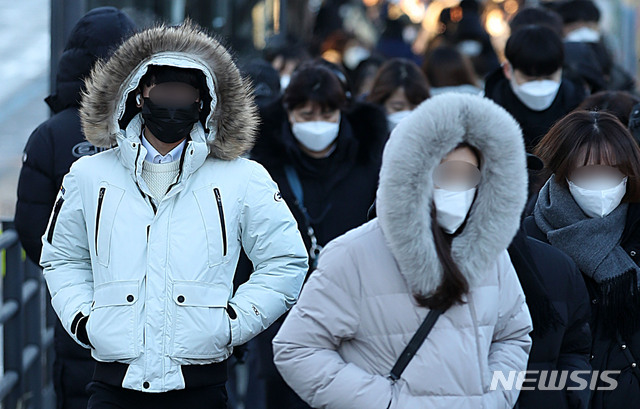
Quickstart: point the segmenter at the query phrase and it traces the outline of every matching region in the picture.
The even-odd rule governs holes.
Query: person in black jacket
[[[15,223],[20,240],[30,260],[39,265],[42,238],[63,178],[74,161],[82,156],[95,153],[99,150],[86,141],[81,129],[78,109],[84,80],[97,60],[107,57],[126,37],[135,31],[135,24],[124,12],[112,7],[102,7],[90,11],[78,22],[72,30],[58,65],[55,92],[45,100],[54,114],[31,134],[24,151],[23,164],[19,179]],[[57,408],[64,409],[86,408],[88,399],[85,387],[92,377],[94,364],[89,351],[76,344],[59,324],[55,327],[55,340],[54,385],[57,397]]]
[[[335,73],[323,62],[314,61],[302,65],[294,73],[282,99],[261,110],[262,124],[258,141],[251,154],[251,158],[264,165],[281,189],[282,198],[290,207],[297,221],[310,254],[310,264],[313,265],[321,248],[331,240],[367,221],[367,210],[375,198],[383,145],[387,138],[387,124],[384,111],[377,106],[358,102],[348,103],[345,90]],[[281,325],[274,325],[258,336],[256,344],[261,376],[266,382],[266,408],[309,408],[284,382],[273,365],[271,341]]]
[[[507,41],[505,52],[507,63],[487,77],[485,85],[485,96],[493,100],[512,114],[522,127],[527,152],[531,152],[537,143],[547,132],[554,123],[581,103],[585,96],[585,91],[581,84],[577,84],[562,76],[562,69],[564,58],[564,49],[561,38],[551,29],[544,26],[531,25],[516,30]]]
[[[605,89],[610,90],[620,90],[634,92],[636,83],[633,76],[617,63],[607,45],[600,27],[600,20],[601,14],[597,5],[591,0],[565,0],[565,1],[549,3],[551,7],[562,17],[565,45],[570,46],[571,53],[567,53],[567,58],[573,63],[583,60],[595,60],[595,64],[590,64],[591,68],[599,71],[605,84],[604,88],[591,90],[595,92]]]
[[[525,230],[521,228],[508,249],[513,264],[523,289],[532,318],[534,329],[530,334],[533,343],[527,367],[527,371],[567,371],[567,383],[561,384],[562,375],[558,374],[554,381],[549,373],[543,381],[544,385],[560,385],[559,389],[549,388],[541,388],[539,383],[535,383],[534,390],[522,390],[519,396],[517,409],[538,409],[544,407],[559,409],[587,409],[590,393],[589,389],[571,390],[567,388],[575,385],[569,378],[569,374],[575,371],[591,371],[589,356],[591,344],[591,336],[589,324],[590,312],[590,299],[582,277],[574,262],[565,254],[548,244],[527,236]],[[531,379],[542,381],[543,374],[532,374]]]
[[[551,244],[571,257],[581,271],[591,299],[590,327],[593,337],[590,359],[593,371],[617,371],[608,376],[617,382],[613,390],[605,390],[612,385],[599,377],[591,398],[590,408],[597,409],[640,408],[640,369],[638,365],[640,357],[640,290],[638,283],[640,252],[640,150],[627,129],[611,114],[604,112],[575,111],[557,123],[542,140],[536,150],[551,175],[540,193],[532,216],[525,219],[525,229],[530,236]]]
[[[597,58],[587,44],[580,42],[568,42],[564,41],[564,53],[563,76],[570,79],[575,83],[580,83],[594,93],[606,88],[607,84],[604,78],[604,74],[601,66]],[[545,7],[526,7],[522,9],[510,20],[509,25],[512,33],[521,28],[531,25],[540,25],[548,27],[554,31],[560,38],[564,38],[564,32],[563,19],[557,12],[553,11],[547,3]]]

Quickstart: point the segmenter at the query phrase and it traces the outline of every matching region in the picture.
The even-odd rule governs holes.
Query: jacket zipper
[[[227,255],[227,246],[228,248],[227,239],[226,225],[225,221],[223,205],[220,192],[218,188],[214,188],[214,193],[216,200],[220,219],[222,236],[223,244],[223,257]]]
[[[105,187],[101,187],[99,191],[99,196],[98,198],[97,211],[95,229],[95,251],[97,257],[98,251],[98,236],[100,219],[102,206],[106,189]]]
[[[47,241],[52,245],[52,241],[55,227],[59,213],[64,202],[64,198],[60,197],[57,201],[54,207],[54,210],[49,229],[47,237]]]

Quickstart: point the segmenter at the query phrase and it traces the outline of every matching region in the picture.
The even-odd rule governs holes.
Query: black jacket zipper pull
[[[49,228],[47,236],[47,241],[51,244],[52,244],[53,236],[55,227],[59,213],[64,202],[64,198],[60,197],[57,201],[54,208],[53,214]]]
[[[95,251],[97,257],[98,251],[98,236],[100,219],[102,206],[106,189],[105,187],[101,187],[99,191],[99,195],[98,199],[96,219],[95,230]]]
[[[220,192],[218,188],[214,188],[214,193],[216,200],[220,219],[221,229],[223,244],[223,256],[227,255],[228,246],[227,241],[226,223],[225,221],[223,205]]]

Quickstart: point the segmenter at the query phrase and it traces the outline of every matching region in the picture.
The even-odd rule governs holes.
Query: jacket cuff
[[[236,346],[241,344],[240,340],[241,338],[241,333],[239,320],[236,311],[231,305],[227,305],[227,313],[229,318],[230,324],[230,339],[229,346]]]
[[[88,320],[89,316],[85,316],[81,313],[79,313],[75,316],[71,326],[71,332],[76,336],[77,340],[93,349],[93,345],[90,343],[87,332],[86,327]]]

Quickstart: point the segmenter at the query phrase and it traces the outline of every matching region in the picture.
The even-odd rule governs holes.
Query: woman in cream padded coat
[[[520,129],[511,116],[493,102],[473,95],[450,94],[435,97],[423,103],[394,130],[385,150],[377,199],[377,218],[330,243],[321,256],[318,269],[314,272],[303,290],[299,303],[294,307],[274,341],[275,363],[288,384],[313,408],[399,408],[496,409],[513,407],[519,394],[517,389],[506,390],[499,381],[493,391],[491,386],[495,371],[502,371],[506,379],[511,371],[525,371],[530,347],[531,321],[522,290],[506,250],[517,229],[526,197],[527,181],[524,148]],[[454,157],[475,156],[478,176],[476,187],[453,193],[434,183],[434,174],[444,158]],[[431,308],[448,307],[397,382],[390,381],[387,375]],[[459,198],[468,197],[466,205]]]

